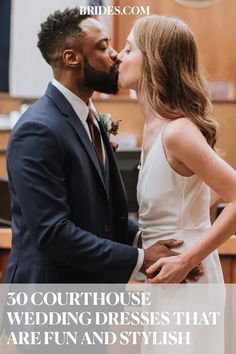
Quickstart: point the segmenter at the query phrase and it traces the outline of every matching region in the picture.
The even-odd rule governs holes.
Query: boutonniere
[[[107,113],[104,113],[99,115],[100,119],[104,126],[108,134],[118,135],[119,124],[121,121],[121,120],[114,122],[112,119],[112,118],[111,114]]]
[[[104,113],[99,115],[100,119],[104,126],[109,137],[110,135],[111,134],[116,135],[118,134],[119,124],[121,121],[121,120],[114,122],[112,119],[112,118],[111,114],[107,113],[107,114]],[[118,145],[118,144],[114,142],[110,141],[111,147],[115,153],[116,149],[117,151]]]

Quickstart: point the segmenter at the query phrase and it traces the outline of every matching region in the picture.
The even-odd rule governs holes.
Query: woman
[[[198,282],[223,283],[223,277],[218,255],[216,249],[236,231],[236,172],[214,152],[217,125],[209,115],[211,106],[205,82],[199,67],[198,51],[192,32],[185,23],[178,19],[153,15],[137,20],[127,40],[126,46],[118,56],[120,61],[119,72],[119,86],[136,90],[139,102],[145,117],[142,157],[137,190],[139,205],[139,221],[142,232],[143,245],[144,249],[160,239],[174,238],[185,240],[179,256],[160,259],[147,270],[149,277],[155,275],[150,283],[179,283],[183,281],[190,270],[201,262],[204,268],[204,274]],[[227,201],[227,206],[211,227],[208,207],[220,197]]]

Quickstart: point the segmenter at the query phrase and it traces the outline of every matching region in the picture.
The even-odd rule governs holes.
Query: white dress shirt
[[[80,98],[55,79],[53,79],[52,84],[64,95],[67,100],[71,105],[78,117],[81,121],[91,141],[92,141],[88,125],[86,120],[87,120],[88,115],[89,111],[90,108],[92,110],[96,118],[99,120],[99,116],[90,98],[88,105]],[[142,266],[144,258],[144,250],[139,248],[138,249],[138,258],[137,263],[134,269],[130,278],[130,279],[135,277],[139,271]],[[137,233],[134,239],[133,246],[137,247],[138,238],[140,237],[140,232],[137,232]],[[104,152],[104,145],[102,140],[103,150]],[[97,123],[98,129],[99,127]],[[105,157],[105,152],[104,155]]]

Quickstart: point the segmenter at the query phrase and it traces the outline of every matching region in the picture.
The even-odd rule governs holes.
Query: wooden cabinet
[[[5,177],[7,176],[6,165],[6,152],[8,141],[9,136],[11,131],[6,129],[7,130],[0,130],[0,175],[1,177]]]
[[[11,229],[5,228],[0,229],[0,283],[4,282],[7,266],[9,253],[11,248],[11,240],[12,236],[11,233]]]
[[[6,151],[4,150],[0,150],[0,176],[3,177],[7,177],[6,162]]]
[[[236,283],[236,236],[232,236],[229,240],[224,243],[219,249],[220,257],[224,275],[225,283]]]

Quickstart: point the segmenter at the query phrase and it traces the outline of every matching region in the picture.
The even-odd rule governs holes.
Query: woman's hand
[[[162,258],[157,261],[146,270],[149,282],[154,284],[157,283],[180,283],[184,281],[188,274],[194,266],[189,262],[187,258],[180,254],[180,255]],[[158,274],[154,276],[152,275],[158,272]]]

